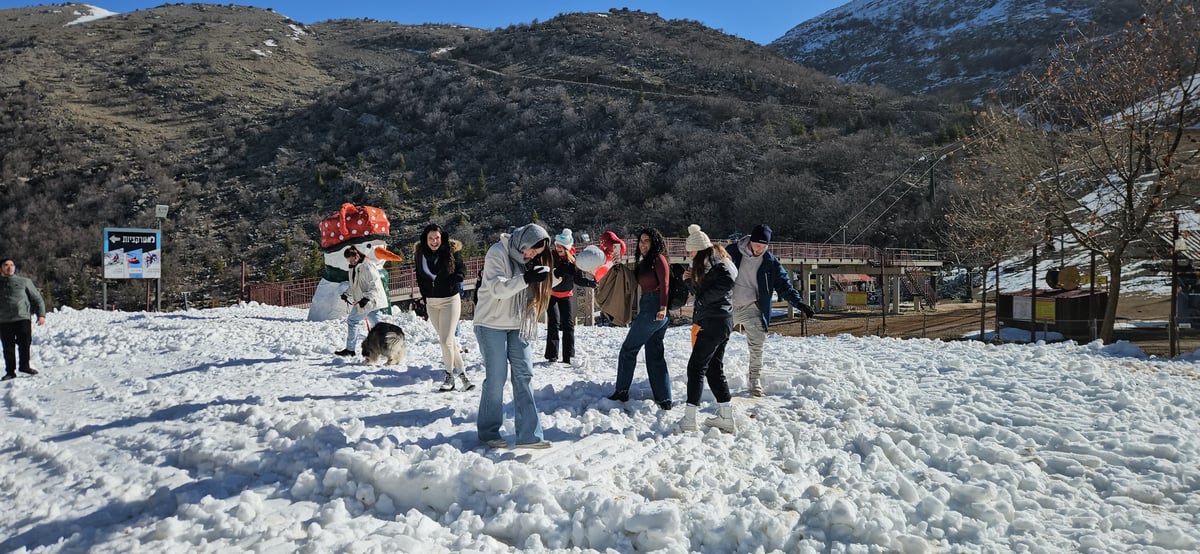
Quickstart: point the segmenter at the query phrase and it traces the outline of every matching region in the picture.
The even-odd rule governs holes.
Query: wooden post
[[[1031,304],[1030,339],[1030,343],[1036,343],[1036,325],[1037,321],[1036,312],[1037,290],[1038,253],[1037,243],[1035,243],[1033,247],[1032,266],[1032,273]]]
[[[1178,310],[1177,306],[1178,294],[1178,256],[1179,228],[1178,213],[1176,212],[1173,219],[1171,254],[1171,266],[1170,277],[1171,281],[1168,329],[1169,349],[1169,357],[1174,359],[1178,354],[1178,331],[1177,322]]]

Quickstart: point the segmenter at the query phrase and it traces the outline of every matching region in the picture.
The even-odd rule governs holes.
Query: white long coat
[[[363,313],[381,309],[389,305],[387,293],[384,289],[379,271],[370,261],[364,261],[349,269],[349,288],[346,294],[354,304],[351,309]],[[359,300],[364,298],[368,299],[367,305],[360,307],[358,304]]]

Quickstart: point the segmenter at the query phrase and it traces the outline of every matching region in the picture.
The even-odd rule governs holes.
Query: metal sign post
[[[169,205],[156,205],[155,210],[155,216],[158,222],[158,228],[160,241],[159,246],[160,256],[162,251],[161,238],[161,234],[162,222],[167,216],[169,209]],[[162,295],[161,284],[161,272],[156,279],[156,311],[161,313],[161,299]]]
[[[161,234],[158,229],[104,228],[102,244],[103,279],[159,279],[161,275]],[[107,305],[107,296],[105,291],[105,302]]]

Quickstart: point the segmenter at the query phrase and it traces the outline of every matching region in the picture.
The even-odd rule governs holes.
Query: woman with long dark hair
[[[468,391],[474,389],[465,372],[465,366],[455,332],[461,315],[460,289],[465,275],[465,266],[461,254],[461,242],[453,239],[436,224],[431,223],[423,231],[419,240],[414,246],[414,261],[416,279],[421,296],[418,302],[424,303],[428,319],[438,334],[445,372],[444,380],[439,390],[443,392],[455,390],[455,374],[461,378],[461,390]]]
[[[679,422],[682,431],[697,431],[697,413],[706,379],[718,406],[718,416],[706,419],[705,424],[729,433],[735,430],[729,388],[723,368],[723,357],[732,329],[732,291],[738,272],[729,255],[720,245],[714,245],[697,224],[689,225],[689,235],[686,242],[686,250],[693,260],[691,266],[684,273],[684,277],[695,296],[693,314],[693,346],[687,369],[687,393],[684,418]]]
[[[648,378],[655,402],[665,411],[672,408],[672,394],[663,341],[668,324],[667,309],[669,294],[669,265],[665,253],[665,242],[660,232],[653,228],[644,228],[637,233],[638,241],[635,257],[634,272],[642,293],[638,303],[638,312],[620,349],[615,390],[608,398],[623,402],[628,400],[638,353],[644,346]]]

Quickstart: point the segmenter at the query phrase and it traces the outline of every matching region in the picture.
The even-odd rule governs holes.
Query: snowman
[[[403,257],[387,249],[390,227],[386,214],[380,208],[344,203],[339,210],[323,219],[319,224],[320,244],[325,263],[322,277],[314,293],[307,320],[314,321],[345,319],[349,313],[349,306],[339,296],[349,288],[349,266],[344,254],[348,248],[353,247],[366,256],[364,263],[373,264],[379,271],[384,290],[388,290],[388,273],[382,269],[387,261],[402,262]],[[383,313],[390,313],[390,308],[384,308]]]

